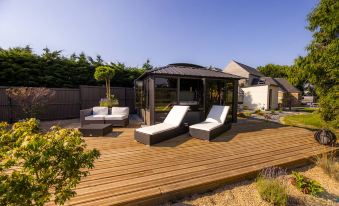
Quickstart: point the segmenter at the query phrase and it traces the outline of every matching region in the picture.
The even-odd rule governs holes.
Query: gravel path
[[[246,180],[237,183],[225,185],[225,186],[209,193],[199,194],[193,195],[177,202],[164,204],[164,206],[235,206],[268,206],[272,205],[262,200],[256,188],[255,180]],[[289,195],[289,200],[288,205],[323,206],[339,206],[339,183],[332,179],[322,171],[322,169],[316,166],[311,165],[295,169],[304,175],[317,181],[323,186],[326,191],[318,197],[314,197],[310,195],[306,195],[302,193],[289,183],[288,185]]]

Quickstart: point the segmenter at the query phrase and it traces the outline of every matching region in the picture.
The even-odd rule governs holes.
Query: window
[[[227,121],[232,121],[233,117],[233,105],[234,101],[233,103],[234,86],[234,82],[232,81],[226,81],[226,92],[225,105],[230,106],[229,111],[227,117]]]
[[[136,102],[136,107],[139,108],[144,108],[145,106],[144,101],[145,97],[144,92],[144,86],[143,81],[135,81],[135,86]]]
[[[180,89],[179,104],[182,105],[186,105],[190,106],[191,111],[202,111],[203,109],[203,83],[201,79],[189,79],[181,78],[180,81]]]
[[[166,112],[170,111],[173,105],[177,104],[177,79],[175,78],[155,78],[155,112]]]
[[[135,84],[135,95],[136,107],[139,108],[148,108],[148,80],[146,79],[142,81],[136,81]]]

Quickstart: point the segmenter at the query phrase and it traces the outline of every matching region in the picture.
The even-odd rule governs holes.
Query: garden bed
[[[168,203],[164,206],[219,206],[226,205],[230,206],[249,205],[273,205],[261,199],[254,180],[247,180],[236,183],[226,185],[223,187],[208,193],[194,195],[175,203]],[[317,197],[304,194],[298,190],[292,185],[288,183],[288,194],[289,196],[288,205],[315,205],[313,206],[326,205],[333,206],[339,204],[339,182],[337,182],[322,171],[320,167],[312,165],[302,167],[295,170],[309,178],[313,179],[320,183],[325,190],[322,194]],[[291,174],[288,175],[290,178]]]

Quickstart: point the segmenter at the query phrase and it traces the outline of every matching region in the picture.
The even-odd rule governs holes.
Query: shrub
[[[242,112],[238,113],[238,117],[240,117],[247,118],[251,116],[251,112],[247,111]]]
[[[110,83],[111,79],[115,76],[115,70],[112,68],[108,66],[100,66],[95,68],[94,78],[98,81],[105,81],[106,93],[106,98],[110,100],[111,98],[111,92]]]
[[[6,92],[9,97],[19,105],[20,105],[25,118],[33,118],[31,117],[37,118],[40,114],[42,110],[50,100],[51,98],[55,96],[55,91],[50,89],[41,87],[37,88],[31,87],[19,87],[17,88],[12,88],[6,89]]]
[[[280,168],[275,167],[271,167],[264,170],[260,173],[256,180],[256,184],[258,189],[258,191],[262,199],[275,205],[283,206],[287,204],[288,196],[287,191],[287,187],[286,183],[284,179],[284,174],[285,176],[286,172]]]
[[[320,184],[316,181],[306,177],[301,174],[297,172],[293,172],[292,183],[295,186],[301,191],[305,194],[310,194],[314,196],[316,196],[320,193],[324,191]]]
[[[276,111],[274,110],[272,110],[270,111],[271,115],[275,115],[276,113]]]
[[[261,109],[257,109],[253,112],[256,114],[262,116],[264,115],[264,113]]]
[[[119,102],[117,98],[113,95],[111,95],[111,99],[101,99],[100,103],[99,101],[100,106],[106,107],[110,107],[119,106]]]
[[[244,105],[246,106],[243,106],[243,110],[248,110],[248,106]]]
[[[316,157],[315,161],[316,165],[320,167],[324,172],[337,181],[339,181],[339,162],[338,162],[334,153],[330,153],[330,154],[325,153]]]
[[[43,205],[54,197],[55,204],[60,205],[75,195],[74,189],[83,177],[88,175],[88,169],[94,167],[93,161],[100,156],[98,149],[87,150],[81,134],[77,129],[63,129],[59,127],[53,127],[46,133],[40,133],[39,122],[35,119],[29,119],[14,124],[11,128],[7,123],[0,123],[0,205]]]

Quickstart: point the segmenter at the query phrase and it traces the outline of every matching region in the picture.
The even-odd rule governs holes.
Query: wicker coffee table
[[[113,126],[112,128],[112,124],[85,124],[87,125],[83,125],[79,130],[83,135],[84,136],[104,136],[109,133],[112,132]]]

